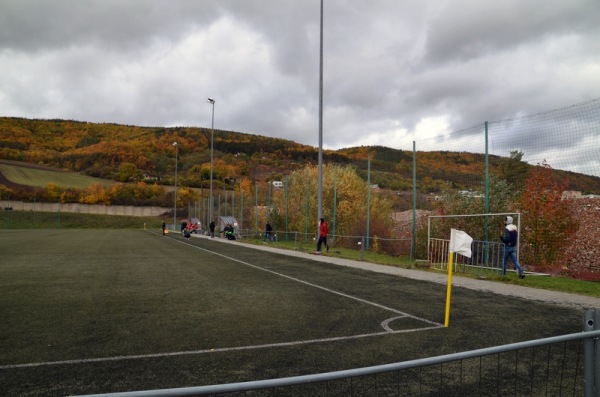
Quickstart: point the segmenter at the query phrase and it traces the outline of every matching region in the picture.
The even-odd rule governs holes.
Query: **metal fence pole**
[[[583,340],[584,368],[584,396],[589,397],[600,396],[600,344],[597,339],[591,338],[587,338]],[[584,330],[586,332],[600,330],[600,311],[596,311],[595,309],[586,309],[585,313]]]
[[[360,259],[363,260],[364,258],[364,251],[365,241],[365,237],[363,236],[361,236],[361,252]]]
[[[595,377],[594,381],[595,387],[596,397],[600,397],[600,338],[595,338],[594,341],[595,346],[594,355],[594,359]],[[595,326],[594,330],[600,330],[600,310],[595,310]]]

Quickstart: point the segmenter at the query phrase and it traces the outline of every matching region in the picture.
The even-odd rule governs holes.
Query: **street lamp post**
[[[176,228],[176,224],[177,204],[177,179],[178,159],[178,146],[177,142],[173,142],[173,144],[171,144],[175,147],[176,155],[175,167],[174,194],[174,220],[173,225],[174,231]]]
[[[212,98],[207,98],[208,103],[212,104],[212,114],[211,133],[211,137],[210,160],[210,182],[209,205],[209,221],[213,221],[213,210],[214,206],[213,199],[213,160],[214,126],[214,110],[215,100]]]
[[[319,145],[318,154],[318,221],[323,217],[323,176],[323,0],[320,1],[320,40],[319,79],[319,136],[318,141]]]

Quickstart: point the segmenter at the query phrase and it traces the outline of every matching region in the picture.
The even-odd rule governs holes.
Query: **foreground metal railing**
[[[380,396],[384,395],[409,396],[505,396],[571,396],[600,397],[600,310],[587,309],[585,313],[583,332],[445,355],[402,362],[334,372],[267,380],[183,388],[103,394],[94,396],[129,397],[154,397],[199,396],[223,394],[260,395],[292,396],[299,395],[322,396]]]

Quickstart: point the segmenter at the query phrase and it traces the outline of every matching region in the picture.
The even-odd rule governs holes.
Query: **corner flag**
[[[451,229],[451,234],[449,246],[449,251],[471,258],[472,254],[471,247],[472,241],[473,243],[473,238],[469,236],[466,232],[459,230],[455,229]]]
[[[471,247],[473,240],[473,238],[463,231],[451,229],[451,233],[449,245],[448,281],[447,286],[446,311],[445,316],[445,327],[449,326],[450,307],[453,264],[454,252],[470,258],[472,255]]]

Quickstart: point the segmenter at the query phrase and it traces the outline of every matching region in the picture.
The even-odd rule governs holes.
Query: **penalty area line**
[[[395,334],[424,331],[434,329],[443,328],[443,325],[411,329],[390,331],[328,338],[312,339],[308,340],[276,343],[246,346],[223,348],[203,349],[199,350],[139,355],[129,355],[82,359],[65,360],[20,364],[4,365],[0,365],[0,370],[18,369],[49,366],[70,365],[74,365],[132,360],[150,359],[209,354],[227,352],[244,351],[271,348],[286,347],[302,345],[324,343],[358,339]]]
[[[191,244],[186,243],[185,241],[177,240],[172,240],[177,242],[200,250],[253,268],[259,270],[273,274],[293,281],[319,289],[335,295],[341,296],[350,299],[388,311],[392,312],[401,316],[407,317],[434,326],[431,328],[443,327],[444,325],[440,323],[424,318],[413,315],[390,307],[341,292],[306,281],[255,265],[238,259]]]
[[[381,325],[384,331],[380,332],[328,338],[322,338],[306,340],[235,347],[206,349],[188,351],[133,355],[128,355],[94,358],[53,361],[19,364],[0,365],[0,370],[18,369],[49,366],[70,365],[147,359],[209,354],[213,353],[242,351],[293,346],[351,340],[395,334],[408,333],[444,328],[443,324],[409,314],[389,307],[354,296],[337,291],[258,266],[212,251],[175,239],[171,240],[227,259],[256,269],[274,274],[291,280],[366,304],[374,306],[400,315],[386,320]],[[423,322],[429,325],[423,327],[410,329],[394,330],[388,324],[400,318],[409,318]]]

